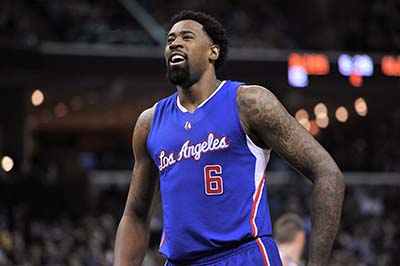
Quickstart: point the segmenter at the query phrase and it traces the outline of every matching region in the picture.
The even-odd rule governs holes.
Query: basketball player
[[[306,239],[306,235],[304,226],[304,222],[301,217],[296,214],[292,213],[287,213],[278,218],[278,219],[274,224],[273,232],[273,236],[277,244],[283,266],[302,266],[301,259]]]
[[[203,13],[184,11],[173,17],[165,49],[165,57],[168,79],[178,91],[141,114],[136,124],[133,135],[133,147],[135,162],[131,185],[124,213],[117,230],[114,265],[141,265],[148,244],[150,219],[157,194],[161,190],[164,220],[164,228],[159,250],[168,260],[165,265],[205,265],[209,266],[236,265],[281,265],[278,251],[272,237],[272,230],[266,194],[266,178],[264,174],[271,148],[278,153],[296,169],[314,182],[312,198],[312,227],[309,266],[326,265],[339,223],[344,189],[343,176],[334,161],[318,143],[285,109],[270,91],[260,86],[242,84],[234,81],[217,79],[216,72],[224,62],[227,52],[227,39],[223,28],[215,19]]]

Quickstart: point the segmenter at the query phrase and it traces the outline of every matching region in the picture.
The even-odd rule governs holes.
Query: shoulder
[[[236,100],[239,112],[242,118],[252,119],[257,118],[262,118],[258,116],[270,115],[274,115],[277,111],[280,112],[283,107],[275,95],[268,89],[264,87],[256,85],[241,85],[237,91]]]
[[[243,101],[249,101],[251,102],[257,99],[257,97],[261,97],[265,98],[270,99],[276,98],[274,94],[268,89],[262,86],[256,85],[242,85],[238,87],[237,94],[237,100],[238,102]]]
[[[145,130],[148,134],[150,132],[155,114],[157,110],[165,108],[174,104],[175,100],[176,102],[177,93],[175,93],[171,95],[162,99],[157,102],[151,107],[143,111],[142,112],[137,119],[134,132],[141,130]]]
[[[147,137],[151,129],[155,111],[155,109],[157,105],[157,103],[151,107],[143,111],[139,116],[136,122],[135,128],[134,131],[134,135],[141,134],[139,135],[143,135]]]
[[[278,131],[284,126],[294,127],[294,122],[291,116],[275,95],[269,90],[261,86],[251,85],[249,86],[242,86],[238,89],[237,96],[237,104],[240,117],[243,124],[251,130],[257,131],[260,133],[265,134],[265,132]]]

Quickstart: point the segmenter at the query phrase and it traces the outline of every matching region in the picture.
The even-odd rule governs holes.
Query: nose
[[[182,43],[182,39],[178,37],[174,39],[168,46],[170,50],[175,50],[173,49],[181,48],[183,47]]]

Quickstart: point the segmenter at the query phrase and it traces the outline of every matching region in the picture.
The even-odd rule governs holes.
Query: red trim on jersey
[[[166,238],[166,234],[164,229],[163,234],[159,248],[161,249],[161,248],[165,242]]]
[[[267,266],[269,265],[269,262],[267,253],[264,245],[260,239],[258,238],[256,238],[256,241],[258,245],[264,261],[264,265]]]
[[[253,236],[257,236],[258,231],[257,227],[255,223],[255,218],[260,201],[262,193],[262,190],[265,180],[264,176],[263,176],[258,185],[256,195],[253,203],[250,221],[252,229],[252,232]]]

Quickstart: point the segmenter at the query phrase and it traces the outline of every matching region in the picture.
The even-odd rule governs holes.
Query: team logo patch
[[[192,125],[191,121],[186,121],[184,128],[186,131],[190,131],[190,130],[192,126]]]

